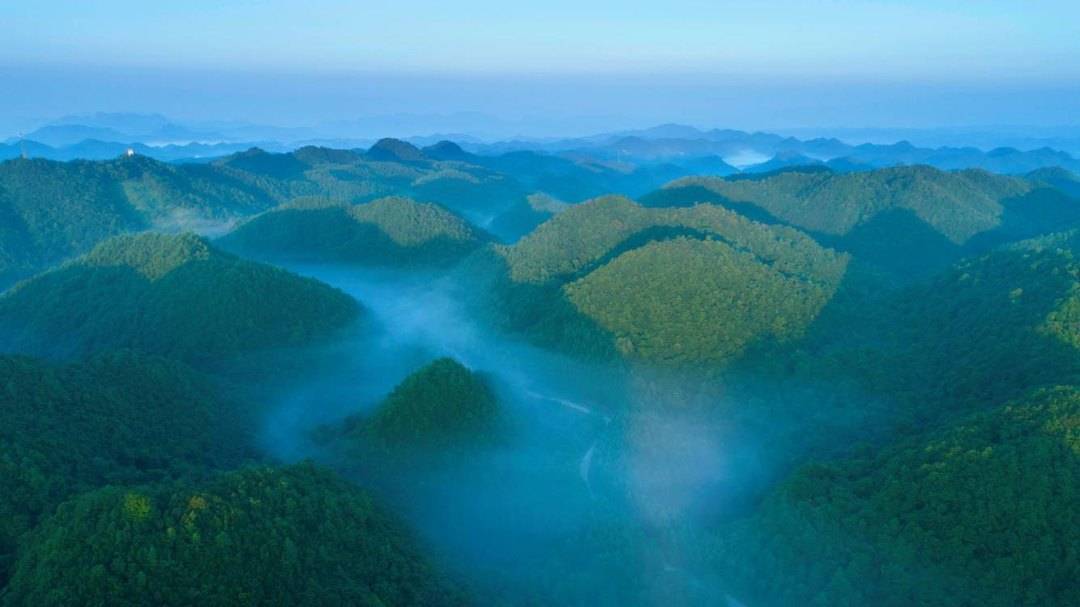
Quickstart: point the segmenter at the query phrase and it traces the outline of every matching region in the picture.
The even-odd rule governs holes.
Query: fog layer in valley
[[[728,493],[737,496],[748,475],[758,475],[754,441],[690,408],[683,411],[643,400],[632,373],[625,368],[575,361],[496,334],[471,317],[455,295],[460,287],[448,277],[311,265],[283,264],[286,269],[330,283],[362,302],[368,314],[352,334],[317,353],[314,371],[293,382],[285,379],[261,431],[260,440],[269,453],[286,462],[306,458],[327,461],[390,500],[464,584],[496,596],[517,585],[564,584],[559,596],[568,600],[604,603],[632,590],[616,588],[612,568],[655,590],[639,596],[645,604],[672,604],[679,596],[696,604],[718,590],[691,573],[676,535],[700,518],[710,516]],[[319,430],[355,414],[366,415],[406,376],[434,358],[449,356],[487,377],[497,390],[508,438],[458,459],[409,470],[408,475],[388,478],[356,461],[342,462],[311,438]]]

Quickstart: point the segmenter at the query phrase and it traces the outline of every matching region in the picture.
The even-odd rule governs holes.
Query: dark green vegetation
[[[329,334],[357,317],[359,308],[353,299],[321,283],[220,252],[198,236],[145,234],[136,236],[120,236],[104,242],[78,260],[19,284],[0,299],[0,332],[5,350],[54,357],[67,357],[119,348],[173,356],[191,362],[213,361],[249,350],[298,345]]]
[[[238,175],[202,165],[169,165],[141,157],[132,157],[103,162],[78,161],[69,163],[18,159],[0,163],[0,287],[6,287],[14,280],[69,257],[83,253],[99,241],[115,234],[152,227],[194,229],[207,222],[228,219],[268,208],[275,203],[273,198]]]
[[[61,506],[56,515],[36,529],[17,565],[5,599],[8,605],[361,605],[365,606],[462,604],[462,599],[436,575],[398,524],[380,511],[367,494],[332,475],[304,465],[290,468],[255,468],[238,471],[199,484],[173,483],[129,488],[111,487],[89,493]]]
[[[347,441],[371,444],[395,451],[457,448],[488,444],[496,440],[499,429],[499,409],[496,397],[487,379],[450,358],[440,358],[409,375],[391,392],[370,417],[352,417],[345,421],[343,431]]]
[[[713,204],[687,208],[647,209],[621,197],[607,197],[581,204],[559,214],[513,246],[497,248],[488,262],[490,272],[500,274],[492,287],[478,290],[493,297],[487,308],[497,310],[505,327],[525,334],[540,342],[572,351],[619,354],[630,359],[679,364],[723,363],[755,344],[798,338],[830,299],[844,277],[847,257],[821,247],[795,229],[760,225]]]
[[[544,193],[564,200],[577,201],[610,192],[640,195],[688,172],[675,167],[626,169],[532,152],[514,152],[498,156],[481,156],[470,154],[451,142],[443,142],[421,150],[403,140],[383,139],[365,153],[309,147],[287,154],[273,154],[256,149],[215,161],[212,166],[242,172],[250,182],[282,200],[317,195],[353,205],[393,195],[438,204],[479,224],[490,222],[494,232],[504,239],[513,240],[530,230],[546,217],[545,213],[528,214],[529,194]]]
[[[483,243],[486,236],[459,217],[437,205],[421,203],[402,198],[385,198],[355,206],[321,199],[301,199],[255,217],[231,233],[220,242],[222,246],[253,256],[297,259],[311,261],[360,263],[388,266],[405,265],[446,265],[457,261]]]
[[[1035,386],[1080,382],[1080,239],[1074,231],[1016,243],[985,255],[966,260],[931,281],[884,296],[861,308],[852,307],[819,328],[811,353],[820,360],[811,367],[821,373],[820,363],[846,368],[870,390],[889,394],[905,402],[902,412],[914,424],[950,411],[965,411],[1018,398]]]
[[[0,163],[0,289],[56,263],[84,253],[106,237],[147,228],[217,234],[237,220],[303,197],[320,197],[354,205],[394,195],[438,204],[479,224],[488,224],[493,234],[512,241],[531,230],[551,214],[530,204],[530,195],[550,196],[574,202],[609,192],[640,195],[688,172],[673,167],[625,169],[531,152],[519,152],[493,157],[471,155],[449,141],[422,150],[399,140],[382,140],[367,152],[307,147],[285,154],[270,153],[256,148],[201,164],[168,164],[139,155],[104,161],[56,161],[13,159]]]
[[[0,357],[0,580],[6,579],[19,538],[62,500],[81,491],[112,483],[137,483],[206,474],[210,470],[237,465],[246,454],[242,414],[214,396],[207,382],[181,365],[164,359],[140,357],[127,352],[97,356],[83,363],[55,366],[23,357]]]
[[[806,231],[827,246],[852,253],[856,260],[901,278],[925,277],[961,257],[987,249],[993,245],[1057,230],[1080,223],[1080,203],[1045,180],[999,176],[977,170],[945,172],[925,166],[892,168],[858,173],[837,173],[827,170],[795,170],[755,177],[707,178],[695,177],[678,180],[642,199],[647,206],[683,206],[703,202],[725,206],[760,222],[786,224]]]
[[[12,162],[0,167],[0,249],[13,275],[55,265],[0,295],[0,394],[0,604],[432,604],[465,602],[429,563],[440,563],[482,604],[722,604],[727,593],[749,605],[1071,605],[1080,601],[1080,519],[1080,232],[1074,175],[1049,168],[1019,177],[907,167],[842,174],[823,166],[752,176],[683,179],[636,202],[621,196],[584,197],[611,191],[644,193],[682,170],[656,163],[647,169],[519,151],[485,158],[446,142],[425,148],[387,139],[366,151],[307,147],[285,155],[252,150],[198,166],[170,166],[138,157],[100,163]],[[225,252],[198,235],[116,234],[174,226],[194,218],[241,222],[220,244],[242,255],[335,265],[324,274],[370,303],[372,321],[343,332],[361,312],[355,299],[324,284]],[[360,489],[312,466],[257,468],[253,444],[286,461],[314,456],[375,492],[415,527],[419,543]],[[525,235],[513,244],[490,243],[488,233]],[[371,273],[342,264],[391,266]],[[777,165],[806,159],[780,155]]]
[[[725,532],[714,552],[733,586],[741,588],[748,605],[970,605],[974,606],[1071,605],[1080,601],[1080,509],[1080,390],[1063,387],[1041,391],[1009,405],[962,419],[944,429],[899,442],[878,452],[835,463],[802,468],[772,493],[752,518]]]

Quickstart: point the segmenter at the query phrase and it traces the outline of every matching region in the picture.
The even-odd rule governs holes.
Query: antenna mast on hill
[[[28,157],[26,150],[25,140],[24,133],[21,132],[18,134],[20,146],[20,155],[22,159],[27,159]]]

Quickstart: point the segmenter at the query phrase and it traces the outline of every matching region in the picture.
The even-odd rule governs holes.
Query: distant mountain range
[[[643,130],[545,142],[510,141],[480,146],[465,146],[477,152],[487,154],[523,149],[590,157],[597,160],[638,163],[667,162],[678,164],[699,162],[703,159],[720,159],[736,168],[730,171],[763,172],[795,166],[824,165],[839,171],[863,170],[890,166],[924,164],[947,170],[979,167],[996,173],[1019,174],[1046,167],[1060,167],[1075,171],[1080,165],[1080,161],[1068,153],[1046,147],[1030,150],[1003,147],[985,150],[974,147],[918,147],[905,140],[890,144],[865,143],[853,145],[835,138],[800,139],[771,133],[718,129],[704,131],[683,125],[669,124]]]
[[[945,170],[979,168],[1003,174],[1022,174],[1044,168],[1057,167],[1080,172],[1080,159],[1073,155],[1080,149],[1080,138],[1073,142],[1073,130],[1065,129],[1057,139],[1041,131],[1026,138],[1016,136],[1006,140],[1032,145],[1054,142],[1061,147],[988,147],[992,135],[972,130],[970,140],[964,139],[965,130],[935,139],[923,131],[895,131],[897,135],[910,134],[924,141],[957,141],[963,145],[919,146],[905,140],[880,144],[892,130],[837,130],[844,138],[818,137],[803,139],[771,133],[721,129],[703,130],[687,125],[669,124],[638,130],[604,133],[584,137],[547,139],[522,138],[487,142],[462,133],[406,137],[402,139],[420,147],[451,139],[473,155],[492,156],[519,151],[540,152],[582,161],[629,167],[668,163],[698,174],[728,175],[740,172],[760,173],[797,166],[821,165],[843,172],[902,165],[924,164]],[[372,131],[361,122],[313,127],[290,128],[240,123],[209,123],[187,126],[160,115],[120,114],[95,114],[63,118],[0,144],[0,160],[24,156],[58,160],[114,158],[130,151],[167,162],[200,162],[257,147],[270,152],[288,152],[308,145],[357,150],[368,149],[376,140],[355,135]],[[851,143],[860,135],[875,143]]]

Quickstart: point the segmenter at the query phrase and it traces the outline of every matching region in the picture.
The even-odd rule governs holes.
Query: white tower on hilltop
[[[132,148],[127,148],[125,155],[127,157],[133,157],[135,154],[135,150]]]

